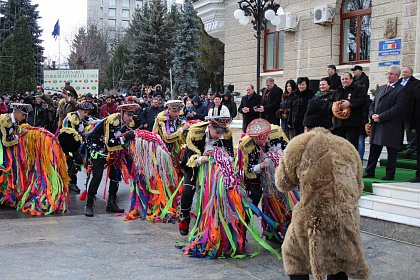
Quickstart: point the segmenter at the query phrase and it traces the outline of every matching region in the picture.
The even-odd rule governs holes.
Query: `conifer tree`
[[[42,31],[38,24],[39,14],[37,10],[38,6],[37,4],[32,5],[30,0],[9,0],[0,2],[0,13],[3,17],[0,17],[0,47],[4,44],[7,37],[11,35],[18,19],[22,17],[26,18],[28,26],[30,30],[32,41],[32,47],[34,51],[34,61],[36,69],[35,80],[37,83],[41,83],[43,76],[43,69],[42,64],[44,60],[43,54],[44,50],[41,39]]]
[[[199,23],[197,19],[197,14],[190,0],[185,1],[179,29],[177,33],[177,38],[174,49],[173,70],[174,76],[175,88],[178,94],[193,93],[198,89],[197,71],[198,65],[198,58],[199,54],[198,49],[200,41],[200,32]]]

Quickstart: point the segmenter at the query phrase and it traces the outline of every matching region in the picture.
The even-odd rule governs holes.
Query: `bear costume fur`
[[[369,269],[362,250],[359,226],[360,222],[360,216],[358,202],[363,189],[362,174],[362,164],[358,153],[352,144],[345,139],[334,135],[324,128],[316,128],[308,132],[295,137],[290,141],[276,170],[276,186],[281,192],[288,192],[300,184],[301,200],[294,208],[291,224],[287,231],[282,250],[285,270],[287,275],[301,275],[312,274],[316,280],[324,279],[328,275],[344,272],[350,277],[356,279],[368,279]]]

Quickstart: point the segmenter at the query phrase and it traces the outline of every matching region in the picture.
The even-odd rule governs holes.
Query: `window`
[[[130,10],[123,9],[122,12],[122,17],[125,18],[130,18]]]
[[[371,27],[371,14],[372,0],[345,0],[343,3],[341,13],[341,45],[340,62],[343,64],[359,62],[370,62],[370,49]]]
[[[122,26],[121,24],[122,28],[126,29],[129,28],[129,21],[127,20],[123,20],[122,22]]]
[[[264,44],[264,68],[263,66],[264,71],[274,71],[283,69],[284,65],[284,32],[276,31],[275,27],[269,23],[267,23],[267,28],[265,29]]]
[[[129,1],[130,2],[129,0],[123,0],[122,3],[123,1],[122,5],[125,7],[129,7],[130,5]]]
[[[110,17],[116,17],[116,9],[114,8],[109,8],[108,15]]]
[[[116,6],[116,0],[109,0],[109,6]]]
[[[108,27],[112,29],[115,29],[116,27],[116,20],[114,19],[109,19],[108,22]]]
[[[143,4],[143,1],[141,0],[136,0],[135,5],[136,3],[136,8],[142,8]]]

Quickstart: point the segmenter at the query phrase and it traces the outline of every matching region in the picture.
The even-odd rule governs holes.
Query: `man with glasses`
[[[367,166],[365,172],[364,178],[374,178],[376,165],[383,147],[387,147],[388,159],[386,167],[386,175],[380,179],[385,180],[393,180],[395,174],[397,149],[401,147],[403,140],[403,134],[404,130],[403,121],[403,113],[405,101],[404,86],[397,82],[401,73],[401,69],[397,66],[393,65],[388,68],[387,77],[388,83],[379,88],[370,107],[369,116],[372,126],[372,130],[370,138],[370,151]]]

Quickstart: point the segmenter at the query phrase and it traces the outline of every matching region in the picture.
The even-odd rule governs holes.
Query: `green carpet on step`
[[[375,183],[381,183],[402,182],[407,182],[411,179],[415,177],[416,170],[412,170],[397,168],[396,170],[395,177],[393,181],[384,181],[379,179],[384,176],[385,176],[385,171],[386,171],[385,167],[380,166],[382,167],[377,167],[375,171],[375,178],[363,178],[364,186],[364,191],[367,192],[371,192],[372,194],[372,184]]]
[[[397,154],[397,158],[400,159],[407,159],[416,160],[416,153],[410,154],[412,155],[407,155],[406,152],[398,152]]]
[[[416,170],[417,168],[417,162],[416,160],[402,159],[397,159],[396,167],[399,168],[405,169],[409,169]],[[380,162],[380,166],[386,166],[387,160],[388,159],[381,159]]]

